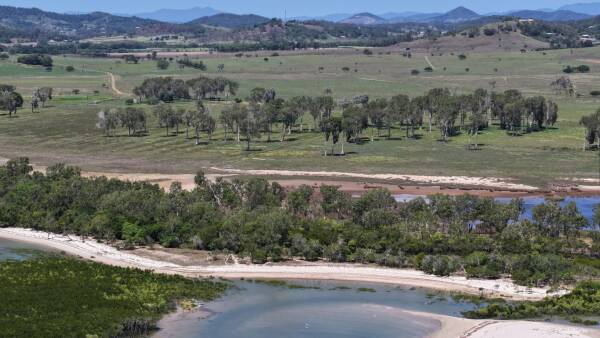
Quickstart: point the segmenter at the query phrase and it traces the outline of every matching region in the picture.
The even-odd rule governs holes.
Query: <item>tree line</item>
[[[261,178],[208,181],[201,171],[195,177],[196,187],[190,191],[184,191],[179,183],[174,183],[168,192],[150,183],[122,181],[103,177],[83,178],[78,168],[61,165],[50,166],[45,173],[33,173],[27,159],[21,157],[0,167],[0,226],[23,227],[59,233],[71,233],[93,237],[125,247],[158,243],[166,247],[180,247],[234,253],[258,263],[297,258],[338,262],[374,263],[392,267],[412,267],[441,276],[463,271],[468,277],[493,278],[510,274],[516,282],[526,285],[543,285],[569,282],[575,279],[600,275],[600,268],[594,263],[600,255],[600,234],[583,230],[589,225],[573,203],[562,206],[555,201],[549,201],[534,208],[532,220],[522,220],[523,201],[517,198],[509,203],[469,195],[457,196],[435,195],[399,204],[386,189],[369,190],[357,199],[333,186],[324,185],[317,189],[305,185],[291,190]],[[593,225],[598,228],[599,211]]]
[[[467,94],[452,94],[448,88],[434,88],[424,95],[411,98],[402,94],[389,98],[370,99],[367,95],[336,101],[328,94],[316,97],[298,96],[285,99],[278,97],[276,89],[253,88],[245,101],[238,100],[226,106],[216,120],[205,118],[201,129],[212,135],[218,122],[223,129],[225,142],[231,134],[238,143],[244,136],[248,151],[252,141],[267,135],[267,142],[271,142],[274,129],[279,125],[280,141],[284,141],[293,131],[302,132],[306,130],[323,133],[326,144],[331,147],[331,151],[324,150],[325,155],[336,154],[335,146],[341,142],[342,149],[340,154],[344,155],[344,144],[348,142],[358,144],[384,135],[388,139],[392,139],[392,130],[405,129],[406,138],[417,138],[417,130],[423,129],[425,119],[428,124],[426,128],[432,134],[434,125],[440,131],[440,141],[447,141],[450,137],[463,133],[469,134],[469,149],[478,149],[477,135],[496,120],[501,129],[506,130],[509,135],[520,135],[554,126],[558,118],[558,105],[542,96],[526,97],[518,90],[510,90],[500,93],[479,89]],[[201,77],[185,81],[166,77],[148,79],[134,90],[139,102],[148,102],[153,104],[181,99],[193,99],[198,101],[196,114],[210,116],[206,106],[200,102],[208,98],[216,99],[220,95],[235,95],[238,88],[237,83],[221,77],[213,78]],[[190,128],[199,126],[184,117],[195,113],[170,109],[167,104],[160,104],[154,110],[154,115],[159,117],[159,126],[168,129],[177,129],[181,125]],[[102,124],[108,135],[118,124]],[[304,123],[306,115],[312,117],[312,126]],[[341,114],[333,114],[336,108],[341,109]],[[362,137],[370,130],[369,138]]]

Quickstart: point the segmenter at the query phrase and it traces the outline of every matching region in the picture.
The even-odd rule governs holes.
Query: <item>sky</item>
[[[198,6],[202,7],[209,6],[221,11],[240,14],[251,13],[272,17],[295,16],[314,16],[335,13],[347,13],[368,12],[377,13],[413,11],[420,12],[444,12],[459,6],[464,6],[482,14],[519,9],[557,8],[566,4],[575,3],[581,1],[557,0],[505,0],[501,1],[479,0],[426,0],[422,1],[394,0],[173,0],[167,1],[159,0],[18,0],[0,0],[0,5],[6,5],[22,7],[32,7],[59,12],[80,12],[101,11],[127,14],[149,12],[163,8],[185,9]]]

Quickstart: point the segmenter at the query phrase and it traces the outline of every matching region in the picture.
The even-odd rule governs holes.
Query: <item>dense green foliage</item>
[[[515,319],[542,318],[552,316],[559,316],[574,322],[589,325],[598,325],[598,321],[587,319],[581,319],[580,316],[584,317],[589,316],[596,318],[600,312],[600,282],[586,281],[578,284],[572,292],[566,295],[559,297],[548,297],[542,301],[536,302],[502,303],[494,302],[477,310],[469,311],[463,314],[469,318],[482,318]]]
[[[147,333],[155,328],[155,323],[160,316],[174,309],[176,300],[196,299],[206,301],[214,299],[224,292],[227,284],[205,280],[196,280],[170,275],[163,275],[141,270],[116,267],[69,258],[49,256],[19,262],[0,262],[0,331],[4,337],[84,337],[88,335],[95,335],[99,337],[136,336]]]
[[[51,57],[46,55],[36,54],[32,54],[28,55],[23,55],[18,57],[17,62],[20,63],[30,65],[37,65],[47,67],[52,67],[53,65],[53,61]]]
[[[201,173],[196,178],[197,188],[186,192],[176,183],[168,193],[154,185],[96,178],[82,178],[78,169],[59,165],[49,167],[46,174],[32,173],[27,159],[19,159],[0,168],[0,224],[4,226],[30,227],[35,229],[92,236],[126,246],[155,243],[170,247],[185,247],[230,252],[249,257],[256,263],[299,257],[309,260],[325,259],[335,262],[375,263],[393,267],[415,267],[431,273],[446,275],[465,269],[471,277],[494,278],[501,274],[511,274],[518,283],[530,285],[542,285],[568,282],[584,275],[597,275],[598,239],[580,229],[587,223],[572,204],[562,207],[550,201],[535,208],[533,221],[519,221],[523,201],[515,200],[508,204],[467,195],[455,197],[439,195],[398,204],[386,189],[371,190],[356,200],[332,186],[322,186],[317,194],[309,186],[286,192],[279,184],[260,179],[208,182]]]

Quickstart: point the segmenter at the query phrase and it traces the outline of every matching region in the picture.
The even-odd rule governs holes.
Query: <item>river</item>
[[[200,337],[223,338],[233,337],[256,338],[288,337],[293,338],[328,338],[341,337],[346,338],[377,337],[412,338],[427,337],[440,328],[440,321],[408,313],[403,310],[447,315],[460,317],[462,311],[472,309],[476,306],[468,302],[455,301],[452,297],[419,289],[378,284],[325,281],[289,281],[287,285],[276,286],[244,280],[235,282],[236,287],[220,300],[203,305],[197,314],[179,313],[168,316],[159,323],[161,329],[155,337]]]
[[[567,196],[558,203],[562,206],[574,201],[580,213],[587,219],[589,224],[591,225],[593,220],[594,209],[596,205],[600,204],[600,196]],[[534,207],[545,202],[545,197],[536,196],[526,197],[522,197],[524,205],[524,211],[520,219],[532,219],[532,211]],[[426,199],[426,196],[422,195],[417,195],[404,194],[400,195],[394,195],[397,202],[406,202],[420,197]],[[499,197],[495,200],[504,203],[509,203],[513,198]]]

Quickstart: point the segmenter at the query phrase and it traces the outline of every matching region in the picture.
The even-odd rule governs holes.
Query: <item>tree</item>
[[[268,134],[268,142],[271,142],[271,137],[273,126],[280,118],[281,111],[283,110],[285,103],[284,99],[278,98],[273,100],[266,103],[263,108],[263,112],[262,125],[264,125]]]
[[[370,119],[371,129],[375,128],[379,138],[381,129],[385,126],[388,103],[387,99],[383,98],[379,98],[369,102],[366,109],[367,109],[368,118]],[[374,140],[374,136],[372,131],[371,134],[371,142],[375,141]]]
[[[286,134],[290,135],[292,131],[292,128],[300,117],[300,116],[304,114],[304,97],[294,97],[285,102],[280,116],[282,124],[282,133],[281,142],[285,141]]]
[[[340,136],[342,132],[342,119],[339,117],[331,117],[321,120],[321,129],[324,135],[325,139],[325,145],[331,140],[331,155],[335,154],[334,150],[334,146],[338,143]],[[327,150],[325,150],[323,155],[327,156]]]
[[[426,109],[427,101],[426,97],[422,96],[414,97],[410,102],[409,110],[405,117],[405,122],[407,125],[407,138],[409,135],[409,127],[410,129],[410,137],[415,138],[415,130],[416,126],[422,126],[424,113]]]
[[[97,119],[96,128],[103,130],[106,136],[114,136],[115,131],[119,124],[118,110],[114,109],[108,110],[101,110],[97,115]]]
[[[551,83],[551,87],[553,87],[558,95],[563,94],[569,97],[572,97],[576,95],[576,90],[575,86],[569,77],[563,76],[561,76],[556,80]]]
[[[536,127],[540,130],[544,128],[544,123],[547,118],[548,106],[546,100],[543,96],[538,96],[525,99],[525,105],[527,113],[526,115],[527,117],[526,119],[528,130],[532,127],[529,121],[529,117],[536,123]]]
[[[158,121],[159,127],[166,129],[166,136],[169,136],[169,128],[173,128],[180,122],[176,121],[177,119],[177,115],[173,109],[169,104],[161,103],[154,107],[153,112]]]
[[[342,118],[342,128],[345,135],[345,141],[351,141],[355,143],[359,143],[359,138],[362,132],[368,125],[368,117],[366,113],[365,109],[355,106],[351,106],[343,111]],[[342,144],[342,154],[344,154],[343,143]]]
[[[17,92],[16,92],[14,87],[9,85],[0,85],[0,110],[6,110],[9,115],[9,119],[14,114],[16,115],[18,108],[22,108],[24,101],[21,95]]]
[[[119,110],[117,114],[119,120],[122,127],[128,128],[128,136],[137,135],[142,132],[147,132],[147,117],[145,111],[142,109],[131,107],[127,107],[127,108]]]
[[[23,103],[23,99],[21,95],[15,91],[15,87],[11,85],[0,84],[0,110],[7,110],[10,118],[14,112],[16,114],[18,108],[22,107]]]
[[[584,150],[588,148],[589,145],[593,145],[594,143],[598,142],[597,148],[600,149],[600,109],[595,113],[587,116],[583,116],[580,121],[580,125],[582,125],[585,129],[585,137],[586,143],[584,143]]]
[[[44,108],[45,104],[48,100],[52,100],[53,88],[49,87],[42,87],[37,89],[36,89],[34,93],[34,97],[36,97],[42,104],[42,108]]]
[[[484,106],[481,105],[480,97],[478,95],[470,96],[470,100],[468,103],[470,106],[470,114],[468,119],[467,130],[469,137],[469,149],[478,149],[477,137],[480,129],[484,126],[487,120],[484,111]]]
[[[189,110],[184,113],[184,120],[188,128],[191,127],[194,129],[195,139],[195,144],[198,145],[200,144],[200,134],[202,130],[207,130],[207,134],[211,135],[214,128],[214,119],[210,115],[208,108],[201,101],[197,101],[197,108],[194,110]]]
[[[435,99],[437,102],[434,104],[438,107],[436,109],[437,113],[435,115],[437,124],[441,134],[442,140],[446,143],[448,136],[454,135],[454,124],[459,114],[460,110],[460,104],[458,98],[450,96],[442,95]]]
[[[444,105],[448,103],[448,98],[450,95],[450,90],[443,88],[436,88],[430,90],[426,96],[427,98],[426,104],[427,110],[429,114],[429,132],[432,133],[432,128],[434,117],[440,113],[444,109]]]
[[[245,136],[246,140],[246,151],[250,151],[250,144],[252,139],[261,138],[260,118],[259,120],[257,109],[259,109],[259,105],[252,105],[250,107],[242,106],[243,118],[240,122],[240,127],[241,133]]]
[[[558,113],[559,109],[557,104],[553,101],[548,101],[547,108],[546,125],[554,126],[556,124],[558,117]]]
[[[247,111],[241,104],[237,102],[224,108],[221,114],[220,119],[222,126],[227,130],[228,128],[236,133],[236,142],[240,142],[241,126],[246,115]],[[227,140],[226,133],[225,133],[225,137]]]
[[[401,94],[392,97],[389,102],[387,108],[385,112],[384,119],[385,126],[387,127],[388,132],[387,136],[389,140],[391,137],[391,130],[394,123],[401,122],[409,115],[410,107],[410,100],[408,96]]]
[[[164,59],[159,59],[156,64],[158,69],[163,70],[165,70],[169,68],[170,64],[168,60]]]
[[[17,58],[17,62],[20,63],[28,65],[37,65],[45,67],[50,68],[53,66],[53,61],[51,57],[47,55],[39,54],[31,54],[29,55],[24,55],[20,56]]]
[[[248,99],[250,102],[257,103],[261,103],[265,101],[266,89],[257,87],[251,90],[250,95]]]

